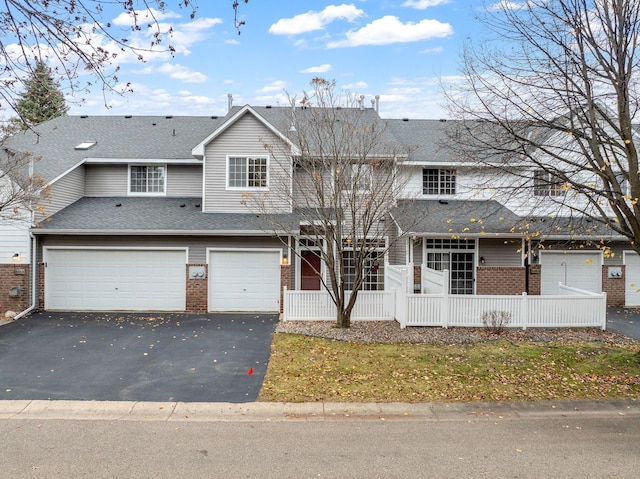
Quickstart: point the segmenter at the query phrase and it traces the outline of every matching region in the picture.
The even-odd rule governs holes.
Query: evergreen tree
[[[16,105],[16,110],[19,117],[12,120],[13,123],[23,129],[66,114],[69,108],[66,104],[64,97],[59,85],[54,79],[50,68],[43,61],[38,60],[35,68],[32,72],[30,77],[24,81],[25,90],[20,95]]]

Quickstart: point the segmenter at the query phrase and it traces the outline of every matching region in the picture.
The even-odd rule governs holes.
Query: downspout
[[[25,310],[17,314],[13,319],[16,320],[21,318],[27,315],[36,308],[37,296],[37,266],[36,243],[36,238],[30,229],[29,234],[31,239],[30,244],[31,252],[30,250],[31,268],[31,305]]]

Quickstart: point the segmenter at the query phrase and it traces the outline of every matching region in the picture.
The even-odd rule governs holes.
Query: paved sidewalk
[[[242,403],[198,403],[164,402],[102,401],[67,401],[17,400],[13,401],[0,401],[0,420],[94,420],[117,421],[312,421],[343,420],[466,420],[515,419],[523,417],[576,416],[621,416],[640,417],[640,400],[564,401],[553,401],[501,403],[482,402],[472,403],[343,403],[268,403],[264,402]]]

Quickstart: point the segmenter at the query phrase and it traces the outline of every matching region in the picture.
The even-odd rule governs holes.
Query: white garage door
[[[185,276],[186,250],[121,250],[71,249],[48,249],[45,253],[45,308],[50,310],[137,311],[153,310],[168,311],[184,311],[186,306],[186,283]]]
[[[210,251],[209,258],[209,311],[280,311],[280,251],[246,250],[221,251]]]
[[[624,253],[625,275],[626,280],[625,291],[625,306],[640,306],[640,257],[635,252],[625,251]]]
[[[594,292],[601,292],[602,256],[600,252],[554,252],[544,251],[540,253],[541,273],[541,294],[558,294],[558,283],[560,282],[568,286]]]

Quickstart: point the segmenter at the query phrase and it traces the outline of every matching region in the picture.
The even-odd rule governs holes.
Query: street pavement
[[[636,401],[435,404],[339,404],[335,403],[269,404],[100,403],[92,402],[0,401],[1,477],[65,479],[82,478],[231,478],[242,477],[279,478],[477,478],[636,478],[640,467],[640,404]]]
[[[255,401],[262,384],[269,358],[272,336],[279,317],[275,314],[240,314],[100,313],[36,313],[26,318],[3,325],[0,329],[0,400],[31,399],[139,401],[232,402]]]

